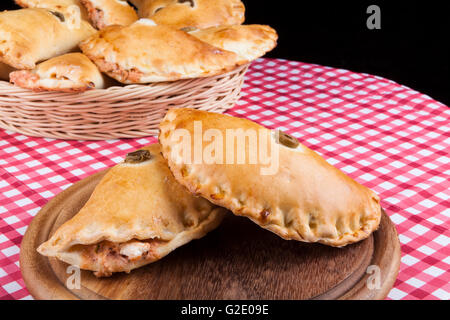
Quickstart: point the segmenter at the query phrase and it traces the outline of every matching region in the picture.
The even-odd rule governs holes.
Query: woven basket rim
[[[0,127],[4,129],[18,132],[29,136],[63,139],[90,140],[99,140],[123,138],[135,138],[157,134],[160,121],[169,108],[183,108],[187,107],[216,112],[222,112],[234,106],[240,96],[241,89],[249,63],[237,67],[229,72],[209,77],[198,78],[148,84],[136,84],[121,86],[114,86],[104,89],[94,89],[83,92],[34,91],[16,86],[6,81],[0,81]]]
[[[231,74],[238,73],[248,68],[251,63],[249,63],[240,65],[233,69],[227,72],[211,76],[176,80],[172,81],[156,82],[145,84],[134,84],[116,85],[101,89],[95,88],[81,92],[72,92],[44,90],[40,91],[34,91],[31,89],[19,87],[5,80],[0,80],[0,95],[2,90],[10,90],[16,94],[28,94],[38,99],[40,95],[53,95],[57,96],[76,95],[78,96],[83,95],[95,95],[111,93],[117,94],[122,92],[127,93],[139,91],[155,91],[164,90],[168,88],[194,84],[196,82],[200,82],[211,81],[225,77]]]

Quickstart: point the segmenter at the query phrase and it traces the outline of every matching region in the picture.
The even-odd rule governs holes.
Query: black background
[[[397,0],[384,1],[344,0],[325,1],[287,0],[243,0],[246,6],[246,23],[269,24],[279,32],[278,47],[266,56],[320,64],[374,74],[388,78],[422,92],[450,106],[450,1],[425,1],[417,2]],[[369,15],[365,12],[370,4],[377,4],[381,10],[381,30],[369,30],[366,26],[366,21]],[[11,9],[16,8],[12,1],[1,2],[1,9]]]

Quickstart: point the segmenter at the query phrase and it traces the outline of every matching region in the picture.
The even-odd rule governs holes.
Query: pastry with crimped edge
[[[161,153],[160,144],[155,144],[128,154],[124,161],[110,169],[101,180],[84,206],[74,217],[59,227],[49,240],[38,247],[38,252],[46,256],[53,257],[86,270],[91,270],[99,277],[109,276],[115,272],[127,272],[158,260],[177,248],[194,239],[201,238],[219,225],[226,210],[216,206],[203,198],[193,196],[181,185],[175,181]]]
[[[196,29],[188,33],[209,44],[222,49],[236,53],[242,58],[247,60],[252,61],[262,56],[276,46],[278,37],[276,31],[269,26],[265,25],[235,25],[231,26],[220,26],[203,29]]]
[[[70,53],[52,58],[37,65],[35,69],[15,71],[10,74],[10,81],[15,85],[35,91],[51,91],[74,92],[81,92],[92,89],[103,89],[105,86],[105,78],[100,72],[95,64],[91,61],[82,53]]]
[[[211,76],[223,73],[231,70],[238,66],[247,62],[234,53],[210,45],[185,32],[163,25],[155,25],[150,19],[141,19],[129,26],[110,26],[103,29],[80,44],[83,53],[96,63],[100,70],[120,82],[128,84],[133,83],[142,83],[170,81]]]
[[[245,5],[239,0],[130,0],[138,9],[138,13],[141,18],[150,18],[158,24],[170,25],[176,28],[204,28],[221,25],[226,25],[243,24],[245,17]]]
[[[81,19],[79,10],[74,10],[73,13],[65,13],[45,9],[35,8],[29,8],[9,11],[4,11],[0,13],[0,50],[0,61],[9,65],[17,69],[33,69],[38,62],[75,50],[79,42],[94,34],[97,31],[86,21]]]
[[[191,109],[169,109],[160,126],[159,140],[162,146],[162,151],[176,180],[194,194],[201,196],[216,204],[231,210],[234,214],[247,217],[262,227],[271,231],[285,239],[320,243],[333,246],[342,246],[365,239],[379,226],[381,215],[380,199],[374,192],[358,183],[339,170],[328,163],[316,153],[300,143],[297,139],[286,134],[267,129],[260,125],[248,120],[220,114]],[[219,136],[226,137],[226,130],[240,130],[248,133],[247,142],[254,131],[256,137],[251,145],[249,142],[231,144],[227,147],[229,141],[217,142],[214,137]],[[203,132],[209,131],[208,141],[195,145],[194,126],[201,127]],[[257,161],[250,159],[257,145],[259,150],[270,150],[267,154],[275,156],[261,158]],[[195,159],[195,154],[209,154],[208,162]],[[244,152],[239,165],[238,151]],[[190,136],[190,140],[181,138],[182,134]],[[218,143],[217,151],[212,143]],[[190,148],[191,152],[182,151]],[[222,157],[214,157],[222,153]]]

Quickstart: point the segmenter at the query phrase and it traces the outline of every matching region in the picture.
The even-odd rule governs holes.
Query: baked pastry
[[[80,92],[95,88],[100,89],[105,88],[105,80],[95,64],[91,61],[82,53],[68,53],[48,60],[37,65],[36,69],[30,70],[21,70],[10,73],[10,81],[16,85],[36,91],[53,91]]]
[[[239,0],[137,0],[131,1],[138,9],[138,13],[141,18],[150,18],[158,24],[170,25],[177,28],[205,28],[220,25],[224,25],[243,24],[245,17],[245,8],[243,3]]]
[[[232,26],[220,26],[203,29],[199,29],[189,32],[190,34],[207,43],[219,48],[236,53],[242,58],[250,61],[255,60],[274,48],[278,37],[276,31],[270,27],[265,25],[234,25]]]
[[[15,0],[16,4],[24,8],[42,8],[47,9],[65,14],[69,13],[70,15],[74,10],[74,6],[79,10],[82,19],[87,19],[87,13],[85,9],[82,5],[79,0]]]
[[[96,276],[109,276],[114,272],[127,272],[160,259],[175,249],[194,239],[200,238],[219,225],[226,210],[215,206],[203,198],[194,197],[182,186],[176,182],[160,152],[160,146],[156,144],[128,154],[126,160],[109,170],[96,187],[87,203],[74,217],[65,223],[52,235],[50,239],[38,247],[38,252],[46,256],[55,257],[67,263],[78,266],[83,269],[94,271]]]
[[[136,12],[133,7],[128,4],[127,1],[121,0],[81,0],[81,2],[86,8],[88,12],[89,17],[94,26],[98,29],[102,29],[110,25],[120,25],[125,26],[129,25],[138,20],[138,16]]]
[[[209,76],[224,72],[246,62],[234,53],[217,48],[201,41],[187,33],[168,26],[156,25],[149,19],[141,19],[129,26],[109,26],[81,43],[80,48],[90,59],[96,63],[100,70],[122,83],[142,83],[168,81]]]
[[[4,63],[0,62],[0,80],[4,80],[9,81],[9,75],[12,71],[17,70],[12,67]]]
[[[232,211],[234,214],[247,217],[259,225],[275,233],[283,238],[307,242],[318,242],[333,246],[343,246],[366,238],[378,227],[381,216],[380,198],[371,190],[361,185],[327,162],[317,154],[300,143],[294,137],[265,128],[249,120],[192,109],[170,109],[160,125],[159,140],[162,146],[162,151],[175,178],[190,191]],[[239,142],[234,143],[232,131],[241,129],[241,133],[237,132]],[[245,143],[245,134],[251,143]]]
[[[96,31],[88,22],[81,19],[79,13],[65,14],[55,11],[50,11],[46,9],[32,8],[9,11],[0,12],[0,51],[0,61],[19,69],[33,69],[36,63],[47,59],[76,49],[79,42],[94,34]]]

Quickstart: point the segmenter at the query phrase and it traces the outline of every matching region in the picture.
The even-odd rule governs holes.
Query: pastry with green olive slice
[[[74,9],[80,12],[81,18],[85,20],[87,19],[87,14],[85,9],[79,0],[15,0],[16,4],[23,8],[41,8],[64,13],[70,13],[74,11]]]
[[[202,237],[219,225],[225,213],[225,209],[218,207],[203,198],[193,196],[181,185],[175,181],[161,153],[160,144],[154,144],[129,154],[123,162],[110,169],[101,180],[84,206],[76,215],[61,226],[46,242],[39,246],[38,252],[46,256],[53,257],[86,270],[92,270],[97,277],[108,276],[115,272],[127,272],[160,259],[175,249],[191,241]]]
[[[81,18],[79,8],[75,6],[70,6],[67,10],[61,11],[33,8],[6,11],[0,12],[0,61],[8,65],[17,69],[33,69],[38,62],[69,52],[76,50],[79,42],[95,34],[96,30],[86,21]]]
[[[231,210],[234,214],[247,217],[262,227],[271,231],[285,239],[320,243],[333,246],[342,246],[365,239],[379,226],[381,215],[380,199],[376,193],[355,181],[326,161],[319,155],[302,144],[295,138],[279,131],[270,130],[258,124],[248,120],[220,114],[184,108],[182,109],[170,109],[160,124],[159,140],[162,146],[162,151],[176,180],[193,193],[201,196],[216,204]]]
[[[151,19],[159,25],[168,25],[178,29],[183,28],[205,28],[220,25],[226,25],[243,24],[245,17],[245,5],[239,0],[130,0],[138,9],[138,17]]]

